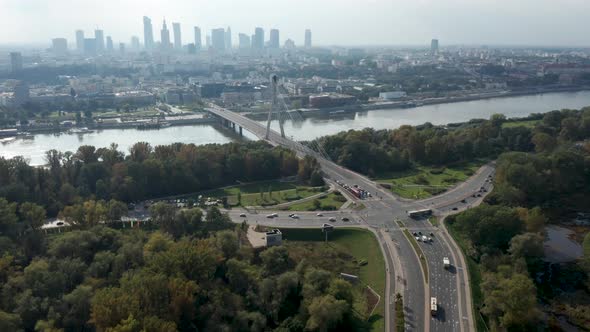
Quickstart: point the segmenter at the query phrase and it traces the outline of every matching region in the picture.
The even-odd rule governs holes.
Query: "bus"
[[[432,316],[436,316],[437,312],[437,301],[436,297],[431,297],[430,302],[430,306],[431,314]]]
[[[414,218],[427,217],[431,215],[432,214],[432,210],[430,209],[424,209],[420,210],[408,211],[407,213],[410,218]]]

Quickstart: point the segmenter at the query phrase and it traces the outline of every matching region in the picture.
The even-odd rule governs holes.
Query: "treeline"
[[[347,282],[337,277],[336,271],[326,271],[309,261],[295,261],[285,247],[274,247],[259,252],[244,244],[245,228],[229,226],[227,217],[214,208],[207,213],[207,220],[201,220],[202,213],[197,209],[176,211],[160,204],[154,221],[163,231],[148,233],[141,230],[119,231],[102,226],[68,232],[56,237],[40,238],[35,254],[29,256],[23,245],[0,236],[0,292],[0,331],[110,331],[114,332],[217,331],[358,331],[366,328],[353,311],[355,301],[363,301],[362,295]],[[165,229],[180,225],[189,226],[225,229],[220,231],[191,233],[193,229],[170,236]],[[333,249],[328,249],[328,255],[342,255]]]
[[[590,201],[590,142],[584,141],[590,134],[589,108],[582,111],[551,112],[545,115],[530,129],[534,151],[502,153],[498,158],[493,192],[486,198],[486,204],[449,218],[447,223],[464,244],[468,258],[477,263],[476,268],[481,274],[480,286],[483,298],[480,309],[487,319],[489,327],[493,330],[519,331],[536,329],[540,326],[552,330],[562,330],[557,317],[567,319],[568,323],[582,329],[590,328],[586,313],[590,310],[590,263],[590,251],[585,252],[583,259],[564,264],[551,264],[544,262],[545,224],[565,221],[579,212],[587,212]]]
[[[590,107],[580,110],[566,110],[549,112],[543,115],[535,115],[521,120],[540,120],[539,124],[533,128],[526,126],[515,126],[503,125],[512,122],[500,114],[493,115],[489,120],[475,120],[454,126],[435,126],[429,123],[419,126],[403,126],[394,130],[376,130],[368,128],[358,131],[352,130],[334,135],[323,137],[317,140],[332,159],[347,168],[372,176],[380,173],[404,170],[416,163],[430,165],[440,165],[471,160],[475,158],[495,158],[502,153],[512,151],[526,152],[539,151],[550,151],[557,147],[559,142],[581,140],[590,137]]]
[[[238,181],[244,182],[274,179],[289,176],[298,176],[303,183],[313,178],[314,185],[320,180],[319,166],[315,160],[310,158],[299,160],[293,152],[280,148],[274,148],[263,142],[233,143],[222,145],[196,146],[192,144],[177,144],[153,147],[146,142],[139,142],[132,146],[128,154],[118,151],[116,143],[107,148],[96,148],[92,146],[81,146],[75,153],[52,150],[46,153],[47,167],[31,167],[23,157],[17,157],[10,159],[0,158],[0,195],[10,203],[22,204],[26,202],[34,203],[44,208],[49,216],[56,216],[64,207],[82,203],[88,200],[107,201],[114,200],[128,203],[146,199],[194,192],[234,184]]]

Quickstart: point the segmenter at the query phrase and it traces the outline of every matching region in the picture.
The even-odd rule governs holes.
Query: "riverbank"
[[[364,112],[374,110],[405,109],[423,106],[445,104],[482,100],[533,95],[538,95],[554,93],[562,93],[586,91],[590,91],[590,86],[557,86],[559,87],[541,88],[514,90],[499,90],[462,96],[419,99],[407,99],[402,101],[382,102],[367,104],[357,104],[338,107],[315,109],[300,109],[288,111],[292,118],[296,119],[317,116],[339,117],[358,112]],[[262,121],[267,119],[268,113],[262,112],[253,112],[244,114],[250,118],[257,121]],[[273,119],[277,119],[277,116],[273,114]]]

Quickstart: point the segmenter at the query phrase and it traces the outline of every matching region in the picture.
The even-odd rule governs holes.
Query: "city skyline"
[[[142,16],[149,16],[155,25],[165,17],[182,25],[182,35],[189,36],[193,26],[199,26],[204,31],[210,31],[215,28],[231,26],[233,31],[234,45],[239,33],[251,33],[256,26],[280,30],[282,39],[293,39],[297,45],[304,45],[304,29],[311,29],[314,33],[314,45],[426,45],[433,38],[444,40],[445,44],[496,45],[589,46],[590,36],[582,32],[588,29],[584,15],[590,8],[590,3],[579,0],[565,0],[557,2],[546,0],[522,0],[516,5],[507,0],[485,1],[448,0],[443,3],[427,0],[411,2],[401,1],[371,0],[360,4],[349,0],[340,1],[329,0],[319,3],[308,0],[279,4],[266,0],[256,0],[236,3],[226,0],[198,3],[182,0],[169,3],[159,0],[144,1],[141,11],[137,11],[136,4],[130,0],[113,1],[113,6],[108,6],[108,0],[100,4],[90,4],[67,0],[56,3],[39,0],[22,1],[5,0],[0,18],[10,28],[0,32],[0,44],[40,44],[49,45],[52,38],[66,38],[70,41],[75,41],[73,31],[80,29],[89,32],[98,27],[110,35],[116,41],[129,41],[132,35],[142,35]],[[16,35],[10,31],[20,31]]]

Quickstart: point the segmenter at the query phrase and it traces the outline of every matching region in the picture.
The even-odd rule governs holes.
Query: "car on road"
[[[453,211],[457,211],[459,209],[457,207],[453,207],[452,209]]]
[[[419,242],[421,242],[421,238],[417,236],[414,238]]]
[[[239,216],[243,218],[247,217],[246,216],[246,214],[245,213],[241,213]]]
[[[420,231],[417,233],[420,235],[422,235],[422,232]]]
[[[422,238],[422,241],[426,243],[426,242],[430,242],[428,240],[428,237],[424,235],[420,238]]]
[[[321,213],[317,213],[316,216],[319,217],[323,217],[323,214]]]
[[[295,219],[299,219],[299,216],[296,214],[294,214],[290,216],[292,217],[290,218]]]
[[[415,232],[413,232],[413,236],[417,236],[418,234]]]
[[[340,219],[343,221],[346,222],[350,221],[349,220],[349,218],[345,217],[344,217]]]
[[[462,198],[461,203],[466,203],[466,201],[467,200],[463,199]]]
[[[275,217],[271,214],[270,214],[265,217],[270,219]]]
[[[433,237],[434,237],[434,233],[432,232],[430,232],[430,236]]]
[[[335,222],[336,220],[334,217],[330,217],[329,220],[331,222]]]

